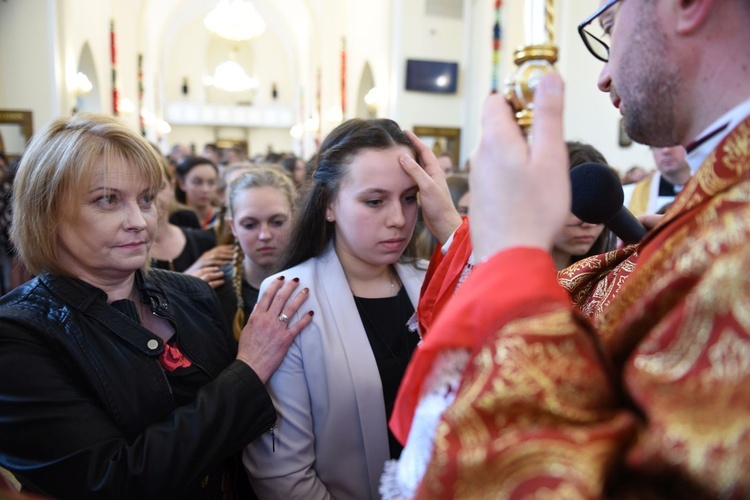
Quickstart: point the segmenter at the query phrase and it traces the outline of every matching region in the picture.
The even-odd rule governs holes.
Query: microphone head
[[[572,211],[574,215],[584,222],[595,224],[605,223],[614,217],[623,206],[624,196],[620,179],[610,167],[597,163],[589,162],[577,166],[570,170],[570,177],[572,189]]]

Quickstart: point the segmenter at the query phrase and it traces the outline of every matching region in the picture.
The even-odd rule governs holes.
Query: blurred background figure
[[[305,162],[300,158],[293,155],[288,155],[280,161],[280,165],[289,173],[298,187],[301,185],[305,177]]]
[[[25,267],[22,261],[18,258],[10,237],[12,214],[12,198],[13,194],[12,187],[21,157],[16,157],[11,164],[0,170],[0,242],[1,260],[0,275],[1,279],[0,286],[0,294],[5,294],[28,280],[32,277]]]
[[[468,215],[469,211],[470,195],[468,177],[463,174],[454,174],[447,177],[446,180],[452,202],[460,215]],[[416,250],[419,258],[429,260],[438,245],[438,239],[425,227],[421,208],[415,230]]]
[[[241,147],[237,146],[231,146],[225,150],[222,156],[221,163],[227,166],[230,166],[237,163],[242,163],[248,161],[248,158],[246,153]]]
[[[158,211],[157,230],[151,250],[152,267],[189,274],[202,279],[214,288],[224,283],[220,266],[231,259],[232,251],[230,246],[217,247],[215,235],[212,230],[203,230],[191,227],[182,227],[169,222],[169,216],[174,203],[174,190],[175,182],[165,160],[163,164],[164,180],[155,200]]]
[[[191,148],[186,145],[177,143],[179,144],[174,144],[168,155],[168,159],[171,165],[175,167],[178,165],[188,157],[193,155]]]
[[[228,324],[238,336],[257,301],[261,284],[267,277],[276,272],[287,249],[296,194],[293,182],[283,169],[272,166],[256,166],[237,170],[238,175],[228,183],[227,218],[233,239],[234,254],[232,263],[222,268],[224,284],[216,289]]]
[[[181,256],[180,247],[187,253],[178,267],[173,261],[171,265],[176,270],[198,255],[197,259],[190,263],[184,271],[206,280],[214,287],[223,284],[223,275],[219,269],[230,262],[232,257],[232,249],[230,245],[217,245],[218,239],[217,232],[222,230],[220,210],[215,207],[217,192],[218,169],[209,159],[201,157],[189,157],[177,166],[177,182],[174,187],[175,199],[196,215],[201,233],[191,231],[185,228],[193,227],[185,212],[178,210],[171,213],[166,225],[162,226],[165,232],[157,248],[162,262],[157,265],[169,266],[169,260]],[[210,241],[213,243],[208,251],[200,252]],[[186,245],[191,242],[190,247],[181,244],[183,235],[186,237]],[[162,197],[168,196],[163,192]]]
[[[182,161],[177,167],[176,171],[177,179],[177,184],[175,188],[175,193],[177,201],[194,211],[198,217],[201,229],[206,229],[211,227],[216,223],[218,214],[213,204],[215,202],[218,176],[218,168],[207,158],[191,156]]]
[[[221,161],[221,153],[218,147],[213,143],[208,143],[204,145],[204,147],[201,156],[208,159],[218,167],[221,173],[222,166]]]
[[[452,158],[449,154],[444,152],[438,155],[437,156],[438,163],[443,170],[446,176],[451,175],[454,171],[454,166]]]
[[[651,148],[656,165],[656,171],[639,182],[622,187],[625,197],[624,203],[634,215],[663,213],[667,207],[691,177],[691,169],[686,160],[686,150],[682,145],[671,147]]]
[[[275,152],[270,149],[263,158],[261,163],[266,164],[279,164],[284,157],[284,155],[280,153]]]
[[[460,215],[469,215],[470,195],[468,177],[463,174],[453,174],[446,179],[452,201],[455,207]]]
[[[642,167],[636,165],[627,170],[621,179],[622,184],[625,185],[635,183],[640,181],[644,179],[649,173]]]

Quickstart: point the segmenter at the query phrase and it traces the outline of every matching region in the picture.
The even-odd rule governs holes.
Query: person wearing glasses
[[[747,306],[750,301],[750,99],[750,3],[744,0],[608,0],[578,28],[589,51],[604,63],[597,85],[623,114],[626,133],[636,141],[657,147],[685,145],[693,175],[663,217],[648,216],[641,219],[651,230],[640,243],[577,263],[578,273],[560,284],[549,248],[568,215],[571,197],[562,126],[564,87],[559,74],[546,75],[536,88],[533,139],[529,146],[502,94],[486,98],[482,137],[472,159],[471,241],[475,266],[426,332],[403,380],[390,424],[397,438],[408,441],[400,459],[410,456],[411,435],[424,433],[420,422],[432,423],[434,430],[427,467],[399,470],[401,478],[425,477],[402,495],[388,498],[747,498],[750,494],[750,317]],[[462,351],[471,355],[454,387],[435,368],[447,353]],[[425,419],[425,409],[433,409],[451,388],[452,404]],[[451,282],[452,276],[438,271],[425,290]],[[469,238],[461,225],[453,237],[451,249]],[[425,218],[433,217],[430,206],[424,206]],[[447,261],[446,266],[462,271],[462,266]]]

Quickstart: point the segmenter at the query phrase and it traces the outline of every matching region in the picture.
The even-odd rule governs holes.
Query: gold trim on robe
[[[469,363],[454,404],[446,410],[439,425],[432,459],[416,497],[421,498],[679,498],[742,498],[750,496],[750,118],[733,130],[699,168],[659,223],[640,244],[584,260],[558,274],[559,283],[569,292],[573,305],[545,298],[541,279],[510,284],[502,280],[506,269],[528,269],[530,274],[543,272],[541,251],[516,249],[511,257],[502,252],[477,267],[434,325],[434,331],[461,325],[482,340]],[[506,299],[521,290],[537,299],[508,312]],[[466,313],[481,307],[504,319],[501,324],[486,317],[472,324]]]

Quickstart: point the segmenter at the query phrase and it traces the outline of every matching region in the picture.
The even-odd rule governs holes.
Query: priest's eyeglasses
[[[592,34],[589,30],[589,26],[611,7],[620,0],[609,0],[588,18],[578,26],[578,32],[589,52],[596,58],[601,61],[606,63],[609,59],[609,45],[601,38],[608,37],[608,30],[605,30],[604,34],[599,37]]]

